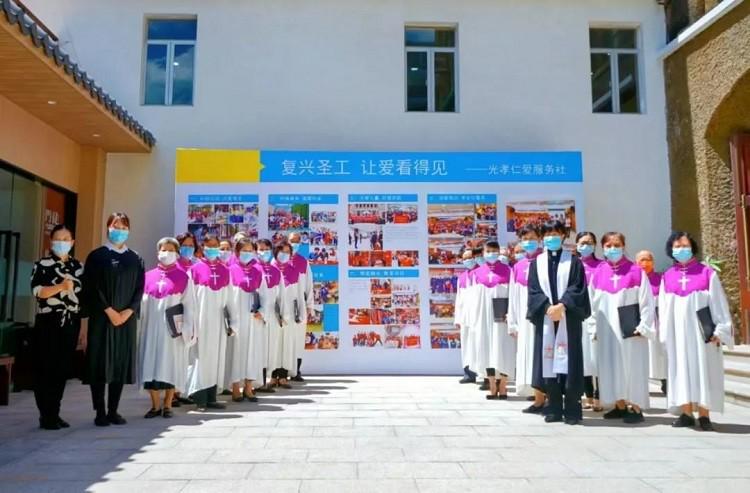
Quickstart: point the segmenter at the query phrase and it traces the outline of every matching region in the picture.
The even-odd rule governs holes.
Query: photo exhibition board
[[[560,219],[570,230],[565,246],[573,247],[575,233],[583,229],[583,184],[582,161],[580,152],[353,152],[177,149],[175,189],[175,235],[188,230],[200,237],[210,232],[227,238],[242,230],[254,238],[282,239],[292,232],[300,232],[303,244],[300,251],[312,265],[314,288],[314,309],[306,331],[305,374],[456,374],[461,372],[459,331],[452,322],[461,251],[468,246],[480,246],[487,240],[498,239],[502,245],[516,240],[515,231],[527,222]]]

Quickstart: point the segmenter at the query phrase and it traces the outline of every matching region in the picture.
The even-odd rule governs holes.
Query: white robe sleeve
[[[307,264],[306,279],[304,289],[304,298],[306,302],[307,307],[310,312],[314,309],[313,276],[312,269],[309,262]]]
[[[263,276],[258,290],[260,301],[260,306],[259,310],[264,322],[268,323],[272,319],[269,317],[274,316],[274,300],[272,297],[273,292],[268,287],[265,276]]]
[[[195,313],[196,304],[195,293],[195,287],[191,278],[189,278],[186,288],[182,295],[181,303],[183,304],[183,319],[182,336],[183,340],[187,346],[193,346],[197,341],[197,331],[195,326],[196,322]]]
[[[636,330],[639,334],[653,340],[656,335],[654,320],[655,304],[652,289],[646,273],[642,272],[642,277],[640,286],[638,290],[638,301],[640,309],[640,313],[641,321]]]
[[[223,288],[224,305],[227,310],[229,315],[230,325],[232,332],[231,336],[236,336],[240,326],[239,307],[236,299],[234,295],[235,287],[231,283]]]
[[[507,318],[507,324],[508,334],[511,335],[518,333],[519,319],[519,314],[520,308],[517,304],[520,298],[518,293],[519,289],[519,285],[515,280],[515,276],[511,276],[511,279],[509,287],[509,298]]]
[[[717,273],[713,271],[709,284],[709,307],[713,320],[716,325],[715,336],[719,338],[721,342],[732,348],[734,342],[732,326],[732,318],[726,296]]]
[[[463,316],[463,293],[465,288],[459,287],[457,290],[454,307],[454,325],[460,327],[464,325]]]
[[[283,276],[281,274],[278,286],[278,300],[281,316],[281,325],[287,325],[291,322],[286,319],[286,314],[287,306],[292,301],[288,299],[286,283]]]
[[[668,325],[671,321],[672,314],[671,313],[671,305],[664,288],[664,278],[661,279],[658,298],[659,314],[660,318],[659,323],[660,325],[658,334],[660,343],[665,344],[667,343]]]

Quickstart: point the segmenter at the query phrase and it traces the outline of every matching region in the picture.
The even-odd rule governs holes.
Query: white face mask
[[[158,260],[162,265],[169,266],[173,264],[177,261],[178,255],[176,252],[166,251],[159,251],[158,254]]]

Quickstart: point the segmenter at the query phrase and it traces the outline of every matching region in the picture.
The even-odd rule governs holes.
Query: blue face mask
[[[516,253],[514,256],[514,257],[516,261],[520,261],[526,258],[526,254],[524,253]]]
[[[194,247],[188,246],[181,246],[180,249],[180,256],[184,258],[192,259],[194,257],[195,249]]]
[[[285,252],[279,252],[277,256],[277,261],[282,264],[284,264],[288,262],[290,258],[289,254]]]
[[[484,254],[484,259],[487,263],[492,264],[496,263],[498,260],[500,256],[498,252],[488,252]]]
[[[499,258],[498,258],[501,263],[506,265],[509,264],[509,259],[507,255],[500,255]]]
[[[56,256],[61,257],[68,255],[68,254],[72,248],[72,242],[66,241],[51,241],[51,250]]]
[[[110,228],[108,234],[108,238],[111,243],[115,245],[120,245],[126,242],[129,236],[129,230]]]
[[[562,248],[562,238],[559,236],[545,236],[543,240],[544,245],[546,249],[553,252],[558,251]]]
[[[693,258],[693,253],[691,247],[677,247],[672,249],[672,255],[674,259],[681,263],[685,263],[689,261]]]
[[[623,255],[623,249],[618,247],[604,248],[604,254],[605,258],[611,262],[617,262],[622,259]]]
[[[525,252],[530,253],[535,252],[539,247],[539,242],[536,240],[523,240],[522,242],[521,240],[521,245]]]
[[[247,264],[252,261],[257,259],[257,254],[254,252],[245,251],[241,251],[239,255],[239,260],[243,265]]]
[[[468,259],[463,259],[462,262],[463,266],[468,269],[471,269],[476,266],[476,261],[472,258]]]
[[[220,257],[221,251],[219,247],[206,247],[203,251],[205,258],[209,260],[210,261],[214,261]]]
[[[272,260],[273,256],[272,252],[270,250],[267,250],[263,251],[259,251],[259,256],[262,261],[266,263],[270,262]]]
[[[300,248],[300,243],[290,243],[292,250],[294,254],[298,253],[298,252]]]
[[[482,256],[478,256],[480,257],[475,257],[475,259],[474,259],[477,265],[477,266],[481,266],[485,264],[486,262],[485,258]]]
[[[221,261],[226,263],[230,260],[232,253],[230,250],[221,250],[220,253],[219,257]]]
[[[591,256],[594,252],[594,246],[589,244],[579,244],[577,247],[577,251],[581,256],[582,257],[587,257]]]

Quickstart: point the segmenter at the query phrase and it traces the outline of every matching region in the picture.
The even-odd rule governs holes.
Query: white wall
[[[508,150],[579,150],[583,151],[587,227],[597,232],[618,228],[627,235],[631,253],[644,247],[660,250],[670,225],[663,71],[656,55],[665,39],[663,9],[651,0],[237,0],[25,0],[38,16],[60,33],[85,70],[157,136],[158,144],[151,155],[109,155],[105,210],[127,210],[134,223],[133,247],[150,253],[155,240],[172,230],[174,149],[180,146],[224,148],[455,151]],[[412,22],[458,23],[460,114],[417,114],[404,112],[403,25]],[[140,105],[141,71],[145,15],[169,13],[198,15],[195,106],[191,107],[148,107]],[[595,22],[635,23],[641,26],[643,53],[645,113],[641,115],[592,115],[588,26]]]

